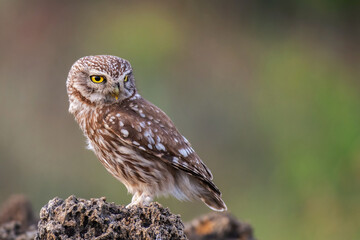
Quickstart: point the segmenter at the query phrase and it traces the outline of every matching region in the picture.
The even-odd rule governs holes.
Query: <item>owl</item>
[[[198,156],[187,139],[181,135],[167,115],[157,107],[140,96],[135,85],[135,80],[132,67],[127,60],[115,56],[105,55],[87,56],[76,61],[70,69],[66,83],[69,100],[69,112],[74,115],[87,140],[88,148],[93,151],[106,169],[117,179],[125,185],[129,193],[133,195],[131,203],[127,206],[138,205],[147,206],[155,197],[171,195],[180,200],[187,200],[200,199],[210,208],[217,211],[223,211],[227,209],[219,190],[212,181],[213,177],[211,172]]]

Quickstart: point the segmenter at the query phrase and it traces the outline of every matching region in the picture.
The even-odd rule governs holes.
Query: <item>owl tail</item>
[[[215,211],[226,211],[227,209],[227,207],[223,200],[221,198],[221,194],[216,187],[217,192],[212,189],[212,187],[207,186],[203,186],[204,190],[199,197],[209,208]]]
[[[215,211],[226,211],[227,209],[227,207],[224,202],[219,195],[215,195],[210,194],[205,196],[204,195],[199,198],[211,209]]]
[[[209,208],[215,211],[226,211],[227,208],[224,202],[221,198],[221,193],[219,190],[211,180],[200,175],[195,176],[187,173],[179,172],[177,176],[175,188],[173,190],[172,195],[173,195],[180,200],[192,200],[199,199],[203,201]]]

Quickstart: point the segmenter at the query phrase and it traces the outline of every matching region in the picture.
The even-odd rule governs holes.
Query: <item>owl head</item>
[[[67,87],[68,95],[77,97],[79,99],[69,99],[72,100],[84,101],[95,105],[111,104],[119,102],[136,94],[135,80],[132,72],[132,68],[130,64],[127,60],[115,56],[105,55],[98,55],[96,56],[88,56],[81,58],[74,63],[71,68],[67,80]]]

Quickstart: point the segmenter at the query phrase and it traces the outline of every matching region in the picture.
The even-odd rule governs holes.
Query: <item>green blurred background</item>
[[[13,193],[26,193],[37,211],[54,196],[65,198],[72,194],[85,198],[106,196],[108,200],[121,204],[128,204],[131,198],[124,186],[107,173],[93,153],[85,149],[85,139],[69,112],[65,83],[68,71],[73,62],[84,55],[107,54],[116,55],[127,59],[132,63],[140,93],[168,114],[211,169],[231,213],[252,224],[259,239],[360,239],[360,8],[359,1],[299,1],[135,1],[20,1],[0,0],[0,203]],[[204,204],[161,198],[160,202],[182,217],[186,221],[210,211]]]

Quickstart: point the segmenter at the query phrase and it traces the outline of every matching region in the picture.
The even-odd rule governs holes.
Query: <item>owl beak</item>
[[[115,97],[116,100],[118,100],[120,91],[119,86],[120,85],[116,84],[112,93],[112,96]]]

